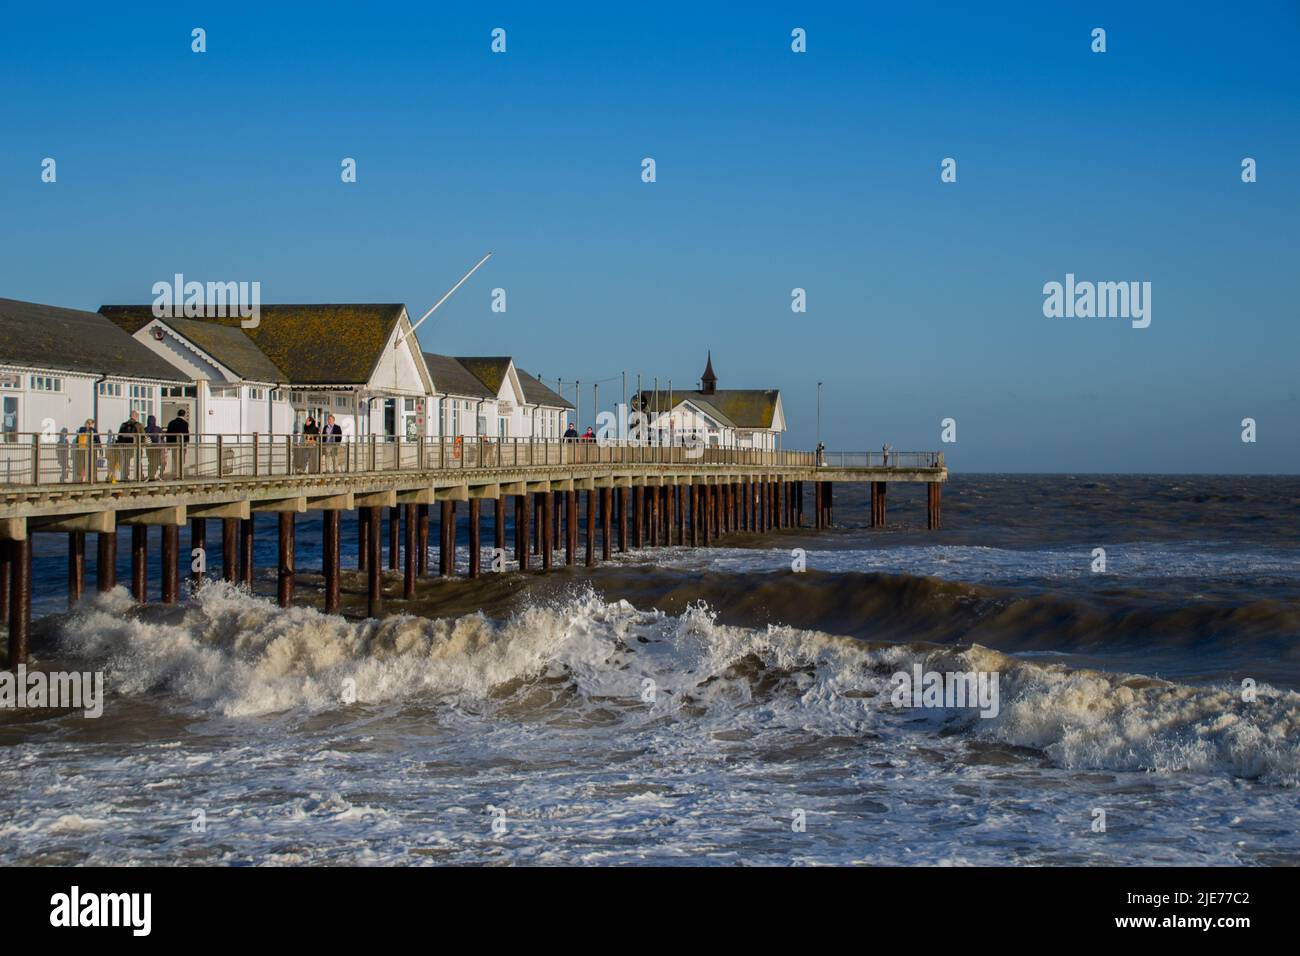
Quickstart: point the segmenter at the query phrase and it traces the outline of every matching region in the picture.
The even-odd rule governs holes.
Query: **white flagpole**
[[[489,252],[475,265],[433,306],[411,327],[410,331],[395,341],[395,348],[400,347],[405,338],[414,333],[416,329],[462,285],[493,255]]]

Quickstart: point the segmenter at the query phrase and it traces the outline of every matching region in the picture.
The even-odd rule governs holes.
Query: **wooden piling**
[[[369,523],[372,510],[366,506],[357,510],[358,548],[357,571],[367,571],[367,563],[370,545]]]
[[[401,511],[399,506],[392,506],[388,510],[389,546],[389,570],[396,571],[401,568],[400,557],[401,535],[400,521]]]
[[[96,566],[97,590],[101,593],[111,591],[116,585],[117,532],[99,532],[97,536],[97,562]]]
[[[31,542],[29,536],[7,542],[10,555],[10,577],[8,667],[12,669],[28,662],[31,613]]]
[[[529,570],[530,542],[530,536],[528,524],[529,509],[527,495],[516,495],[515,533],[516,537],[516,558],[521,571]]]
[[[429,504],[422,503],[417,506],[417,528],[416,539],[417,561],[417,575],[423,577],[429,574],[428,550],[430,523]]]
[[[548,491],[540,493],[542,513],[541,544],[542,571],[548,571],[552,568],[554,537],[554,522],[555,510],[553,504],[553,493]]]
[[[441,576],[448,577],[454,575],[455,567],[456,529],[455,502],[451,500],[443,500],[441,504],[439,567]]]
[[[252,590],[254,575],[254,549],[255,515],[251,513],[248,519],[240,519],[240,568],[239,577],[242,584]]]
[[[577,490],[569,490],[565,493],[566,519],[566,566],[572,567],[576,565],[577,559],[577,526],[578,522],[577,503]]]
[[[278,551],[277,595],[279,607],[290,607],[293,601],[295,588],[295,513],[291,511],[282,511],[278,513],[279,522]]]
[[[176,524],[164,524],[161,530],[161,561],[162,565],[161,600],[164,605],[174,605],[179,599],[180,556],[179,539],[180,526]]]
[[[405,555],[403,596],[405,600],[413,600],[416,595],[416,582],[419,561],[417,504],[409,503],[405,505],[404,541]]]
[[[586,566],[590,568],[596,566],[596,529],[597,511],[596,504],[598,492],[595,488],[587,489],[586,500],[587,505],[586,524]]]
[[[481,568],[481,498],[471,498],[468,503],[469,539],[469,559],[468,576],[472,578],[479,576]]]
[[[324,602],[325,613],[337,614],[340,606],[340,572],[341,568],[340,551],[341,513],[337,508],[324,511],[323,520],[323,558]]]
[[[80,600],[84,592],[85,540],[85,532],[74,531],[68,533],[68,586],[67,603],[70,608],[75,606]]]
[[[611,546],[612,489],[607,487],[599,488],[600,496],[602,552],[602,559],[606,561],[610,560]]]
[[[147,584],[148,564],[147,560],[148,526],[140,524],[131,525],[131,554],[132,594],[137,603],[147,603]]]
[[[927,527],[931,530],[939,530],[941,526],[941,482],[928,482],[927,487],[927,499],[928,503],[927,518]]]
[[[644,532],[643,523],[644,519],[643,496],[643,489],[639,484],[632,488],[633,539],[632,546],[638,549],[644,546]]]
[[[494,569],[498,560],[504,560],[506,541],[505,495],[498,493],[494,503]]]
[[[364,525],[367,534],[366,549],[366,565],[368,573],[368,616],[378,618],[382,613],[383,600],[382,581],[382,562],[381,557],[382,541],[381,534],[382,508],[378,506],[371,506],[366,509],[366,518]]]
[[[201,565],[204,571],[192,570],[191,575],[192,588],[196,589],[202,585],[206,575],[207,556],[206,541],[206,519],[194,517],[191,521],[191,535],[190,539],[191,551],[198,548],[203,558]],[[191,555],[191,563],[193,568],[193,555]]]
[[[619,487],[618,492],[618,550],[622,553],[628,552],[628,519],[629,487]]]
[[[532,554],[540,555],[542,547],[543,528],[545,524],[542,512],[544,506],[544,496],[542,492],[534,493],[533,522],[533,531]]]
[[[12,585],[12,553],[9,540],[0,540],[0,619],[7,622],[9,613],[9,604]]]
[[[238,579],[237,554],[238,519],[230,518],[222,518],[222,552],[223,564],[222,569],[223,579],[230,583],[236,583]]]

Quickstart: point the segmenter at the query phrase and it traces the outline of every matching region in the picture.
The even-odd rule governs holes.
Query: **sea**
[[[257,576],[253,592],[210,580],[172,608],[157,604],[158,572],[150,571],[151,605],[137,606],[123,589],[93,594],[95,547],[88,535],[88,597],[67,608],[65,538],[36,538],[33,668],[103,673],[106,698],[100,718],[69,710],[0,709],[0,864],[387,865],[1297,865],[1300,856],[1300,478],[1290,476],[955,475],[943,490],[943,529],[926,531],[924,486],[890,488],[888,526],[871,529],[865,486],[836,486],[833,528],[729,534],[708,548],[644,547],[590,568],[565,566],[561,548],[554,570],[465,575],[468,545],[462,510],[456,578],[421,578],[416,601],[402,601],[400,575],[388,574],[384,618],[367,620],[354,515],[343,517],[343,614],[321,613],[320,516],[299,516],[297,606],[275,605],[275,515],[256,527]],[[952,701],[904,707],[898,674],[982,673],[998,686],[996,714]],[[484,546],[491,549],[491,509],[484,509]]]

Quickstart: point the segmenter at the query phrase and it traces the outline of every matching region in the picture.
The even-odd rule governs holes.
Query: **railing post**
[[[259,449],[259,433],[255,432],[252,435],[252,474],[254,478],[260,476]]]
[[[224,478],[224,436],[221,434],[217,434],[217,475],[218,479]]]
[[[31,476],[33,485],[39,485],[40,481],[40,472],[39,453],[40,451],[39,434],[33,434],[32,439],[32,453]]]

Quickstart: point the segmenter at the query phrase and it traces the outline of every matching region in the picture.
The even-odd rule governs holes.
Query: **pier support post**
[[[400,527],[401,511],[398,506],[392,506],[388,510],[389,544],[389,570],[396,571],[401,568],[400,557]]]
[[[417,544],[418,531],[417,504],[405,504],[404,538],[405,555],[403,596],[405,600],[413,600],[416,595],[416,580],[418,571],[419,551]]]
[[[203,518],[192,518],[191,523],[191,535],[190,540],[191,552],[195,549],[199,549],[203,556],[202,567],[206,570],[207,563],[206,532],[207,521]],[[205,571],[194,570],[191,577],[192,588],[196,589],[201,586],[205,578]]]
[[[97,537],[97,563],[96,567],[97,589],[100,593],[111,591],[116,585],[117,532],[98,532]]]
[[[515,496],[515,541],[516,559],[520,570],[526,572],[529,568],[530,537],[528,525],[528,516],[529,512],[527,496],[522,494]]]
[[[480,575],[481,567],[481,498],[470,498],[468,503],[469,539],[469,554],[468,577],[475,578]]]
[[[68,587],[67,602],[69,608],[74,607],[80,600],[84,592],[85,538],[85,532],[74,531],[68,533]]]
[[[643,533],[644,510],[642,502],[642,487],[638,485],[632,488],[633,541],[632,546],[639,549],[643,546]]]
[[[176,524],[164,524],[161,529],[161,562],[162,566],[161,599],[163,604],[170,605],[177,603],[179,596],[179,535],[180,527]]]
[[[417,576],[427,576],[429,571],[428,548],[430,525],[429,505],[425,503],[417,505],[417,533],[416,538],[417,560]]]
[[[335,508],[324,511],[323,520],[323,558],[324,600],[325,613],[337,615],[340,605],[340,572],[341,568],[340,555],[341,512]]]
[[[440,575],[444,577],[453,576],[455,569],[455,551],[456,533],[455,502],[451,500],[443,500],[441,504],[440,529],[440,548],[439,563]]]
[[[576,490],[565,491],[566,517],[566,565],[571,567],[576,565],[577,559],[577,531],[578,519],[577,496]]]
[[[825,526],[828,528],[833,527],[833,482],[826,481],[823,496],[823,500],[826,514],[825,521]],[[881,499],[883,508],[883,489]]]
[[[248,519],[240,519],[240,568],[239,577],[241,582],[251,590],[253,585],[254,571],[254,545],[255,515],[250,512]]]
[[[497,566],[496,563],[498,559],[503,561],[506,547],[506,530],[505,495],[499,492],[494,502],[494,547],[496,551],[494,555],[494,570]]]
[[[382,547],[381,531],[382,511],[381,506],[370,506],[365,509],[367,515],[364,525],[367,536],[365,551],[366,568],[368,572],[368,616],[378,618],[382,613],[383,600],[381,551]]]
[[[369,525],[371,510],[368,506],[357,509],[358,548],[357,571],[366,571],[369,551]]]
[[[238,579],[237,556],[238,519],[232,518],[222,518],[222,575],[224,580],[229,583],[236,583]]]
[[[12,553],[9,540],[0,540],[0,620],[8,621],[12,574]]]
[[[295,580],[295,512],[281,510],[278,514],[279,523],[277,591],[279,607],[290,607],[294,598]]]
[[[601,522],[602,560],[610,561],[611,547],[612,488],[603,487],[599,489],[600,500]]]
[[[823,529],[823,524],[824,514],[822,504],[822,481],[813,481],[814,497],[814,528],[818,530]],[[874,525],[875,491],[875,482],[871,483],[871,494],[872,524]]]
[[[710,546],[713,537],[714,489],[712,485],[705,484],[700,486],[702,505],[702,545],[706,547]]]
[[[618,494],[618,536],[618,550],[622,553],[628,552],[628,519],[629,487],[618,487]]]
[[[886,523],[886,499],[887,483],[882,481],[872,482],[872,527],[884,527]],[[829,513],[829,501],[826,509]]]
[[[796,509],[797,527],[802,528],[804,523],[804,482],[800,481],[795,484],[796,494]]]
[[[14,669],[28,661],[31,612],[31,540],[25,533],[22,539],[9,541],[4,544],[10,555],[10,577],[8,667]]]
[[[132,534],[131,539],[132,547],[131,554],[132,594],[137,603],[147,603],[147,577],[148,567],[147,558],[148,526],[141,524],[131,525]]]
[[[939,530],[941,526],[941,482],[929,482],[927,486],[928,496],[927,527],[931,530]]]
[[[542,571],[549,571],[552,567],[553,555],[555,511],[552,492],[548,491],[540,493],[542,520],[541,536],[542,540]]]
[[[543,492],[534,493],[533,524],[533,539],[532,550],[533,554],[540,555],[542,548],[542,540],[544,523],[542,510],[545,505]]]
[[[586,495],[587,512],[586,517],[586,567],[596,567],[596,537],[597,509],[596,505],[598,494],[596,488],[589,488]]]

